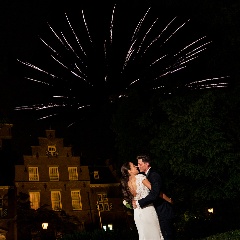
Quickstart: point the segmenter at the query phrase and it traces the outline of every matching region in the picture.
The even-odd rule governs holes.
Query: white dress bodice
[[[140,174],[136,175],[136,187],[137,185],[136,192],[136,196],[134,198],[135,200],[139,200],[147,196],[148,195],[150,190],[141,182],[145,179],[146,179],[146,175],[145,177],[143,174]]]
[[[164,239],[161,232],[158,217],[155,209],[152,203],[142,208],[138,207],[134,209],[134,219],[136,226],[138,230],[139,238],[139,240],[162,240]],[[137,176],[136,174],[136,195],[134,198],[135,200],[139,200],[145,197],[149,194],[150,190],[141,182],[147,177],[142,174],[138,174]]]

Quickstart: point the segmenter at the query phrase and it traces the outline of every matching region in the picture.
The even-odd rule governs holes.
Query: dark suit
[[[151,203],[153,203],[155,207],[159,220],[162,233],[165,240],[172,240],[173,238],[172,219],[173,221],[174,215],[173,210],[171,204],[158,196],[160,196],[160,192],[163,192],[162,188],[163,188],[162,180],[160,174],[155,171],[153,170],[155,169],[150,168],[148,174],[147,173],[147,178],[151,184],[151,190],[149,194],[145,198],[138,200],[138,202],[141,208]]]

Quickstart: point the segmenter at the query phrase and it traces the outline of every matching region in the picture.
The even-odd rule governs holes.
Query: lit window
[[[80,190],[74,190],[76,191],[71,191],[72,204],[73,210],[82,210],[82,206],[81,199]]]
[[[97,196],[97,209],[101,211],[110,211],[110,209],[108,201],[107,194],[105,193],[98,193]]]
[[[102,194],[97,194],[98,202],[103,202]]]
[[[78,176],[77,167],[68,167],[69,176],[69,180],[78,180]]]
[[[103,228],[106,232],[107,229],[112,231],[113,229],[113,225],[111,224],[107,224],[109,225],[103,225]]]
[[[52,209],[56,211],[58,211],[62,209],[61,199],[61,195],[60,191],[51,191],[51,195]]]
[[[104,207],[103,203],[98,203],[97,205],[97,209],[100,211],[104,211]]]
[[[209,208],[208,211],[209,213],[213,213],[214,212],[213,208]]]
[[[98,171],[94,171],[94,179],[99,179],[99,172]]]
[[[38,167],[28,167],[29,175],[29,181],[39,181],[39,178]]]
[[[113,225],[112,224],[108,224],[108,228],[109,230],[113,230]]]
[[[49,167],[49,175],[50,181],[59,181],[59,176],[58,167]]]
[[[37,209],[40,207],[40,192],[29,192],[30,198],[30,204],[31,208],[36,210]]]

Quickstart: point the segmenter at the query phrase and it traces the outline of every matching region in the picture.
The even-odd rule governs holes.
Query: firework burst
[[[182,21],[175,17],[165,23],[153,14],[151,8],[146,9],[132,30],[125,29],[132,25],[123,27],[117,23],[116,16],[117,7],[114,5],[108,19],[100,30],[95,28],[91,30],[83,9],[81,13],[81,23],[72,22],[69,16],[65,12],[65,29],[57,29],[49,23],[47,23],[50,39],[38,37],[46,48],[52,62],[46,66],[42,66],[17,59],[20,63],[26,66],[34,77],[25,77],[30,81],[44,85],[51,89],[51,100],[45,103],[16,107],[16,110],[41,110],[42,114],[41,119],[55,116],[66,110],[75,112],[103,102],[110,102],[122,97],[126,97],[131,89],[160,90],[164,94],[170,94],[172,90],[180,88],[197,90],[209,88],[226,87],[225,76],[199,79],[188,77],[186,70],[206,49],[211,42],[206,36],[196,37],[190,37],[185,33],[191,20]]]

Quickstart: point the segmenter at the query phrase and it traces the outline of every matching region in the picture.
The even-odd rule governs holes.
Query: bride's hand
[[[137,208],[136,201],[137,200],[132,200],[132,205],[134,209]]]

